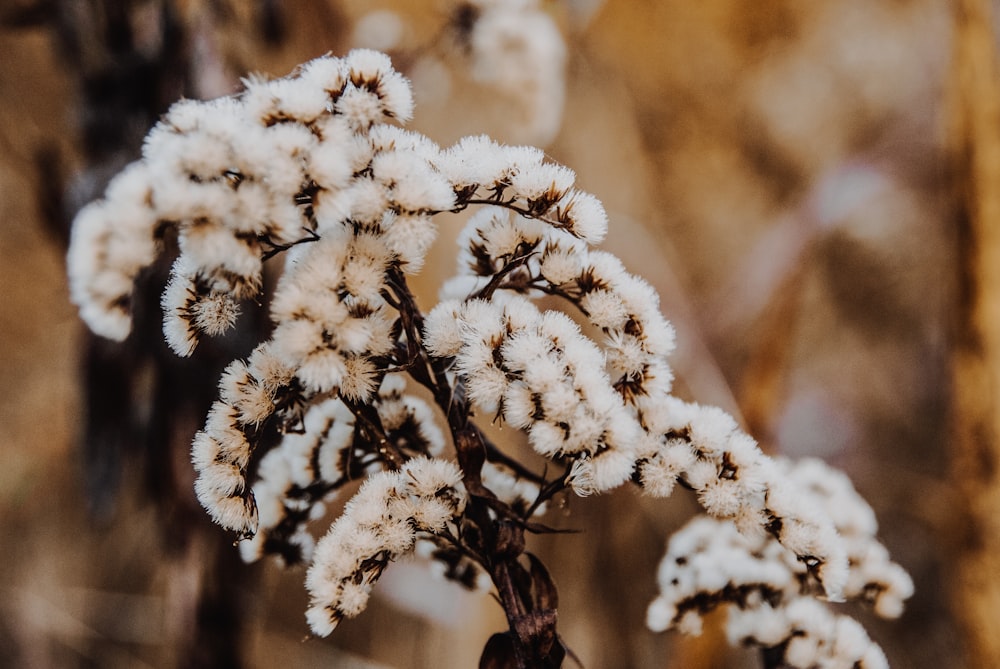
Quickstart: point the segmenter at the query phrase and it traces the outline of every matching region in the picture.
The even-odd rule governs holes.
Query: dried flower
[[[700,617],[721,605],[730,608],[727,632],[731,643],[750,644],[778,651],[785,665],[805,669],[816,666],[877,668],[888,666],[883,653],[855,620],[837,613],[814,597],[818,586],[810,562],[797,557],[771,535],[739,533],[735,525],[702,516],[674,534],[659,568],[660,595],[648,606],[647,625],[656,632],[672,628],[691,634],[700,633]],[[832,518],[847,550],[847,574],[843,597],[873,604],[877,615],[894,618],[902,612],[902,602],[912,594],[914,585],[904,570],[889,560],[885,548],[874,538],[877,527],[870,508],[853,489],[845,476],[814,459],[793,464],[779,459],[774,465],[785,479],[798,485],[797,503],[814,505]]]
[[[873,646],[853,622],[826,622],[807,596],[870,598],[880,615],[897,615],[913,585],[874,539],[874,520],[846,482],[813,463],[793,467],[767,458],[726,413],[671,396],[673,331],[660,312],[657,293],[612,255],[590,248],[607,234],[607,215],[597,198],[576,188],[572,170],[546,162],[540,149],[502,146],[485,137],[471,137],[443,150],[425,137],[396,127],[413,112],[409,86],[382,54],[359,49],[343,59],[323,57],[276,81],[251,78],[240,96],[205,102],[182,101],[149,133],[142,158],[111,183],[105,198],[78,215],[69,257],[72,297],[94,331],[119,340],[129,334],[133,279],[157,258],[163,228],[175,227],[180,249],[162,298],[165,338],[176,353],[190,356],[200,340],[238,326],[238,313],[265,299],[274,328],[246,360],[234,360],[221,375],[218,398],[192,445],[197,497],[216,522],[238,533],[245,560],[273,553],[288,563],[308,562],[309,626],[321,636],[365,608],[372,586],[391,561],[422,544],[444,574],[469,585],[489,577],[510,620],[509,634],[486,648],[510,643],[520,662],[558,664],[566,653],[555,631],[555,587],[541,562],[526,551],[525,534],[548,529],[536,521],[550,498],[567,490],[586,496],[634,481],[652,496],[667,497],[678,483],[692,490],[713,520],[699,521],[673,538],[661,576],[664,592],[650,610],[651,627],[696,630],[703,610],[724,602],[761,615],[734,623],[738,638],[766,645],[781,637],[787,663],[818,661],[827,652],[875,664]],[[477,207],[459,238],[458,274],[442,288],[442,301],[424,316],[406,284],[436,236],[435,215]],[[487,440],[473,420],[479,415],[525,431],[532,449],[562,472],[550,481]],[[312,524],[345,483],[365,480],[323,538],[316,542]],[[558,297],[588,320],[591,336],[564,312],[538,308],[536,297]],[[263,292],[263,264],[280,255],[284,267],[269,299]],[[409,383],[422,386],[434,404],[407,392]],[[448,457],[445,424],[455,455]]]

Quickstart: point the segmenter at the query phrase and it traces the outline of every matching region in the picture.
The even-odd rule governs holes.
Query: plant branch
[[[375,447],[378,454],[393,470],[399,469],[406,461],[406,457],[388,437],[383,427],[376,409],[371,404],[362,404],[352,399],[341,397],[342,402],[353,413],[360,428],[367,434],[369,442]]]
[[[503,268],[496,272],[494,274],[486,286],[472,296],[473,298],[489,300],[497,289],[501,288],[505,279],[513,272],[517,269],[525,265],[528,261],[535,253],[532,251],[513,258],[505,264]]]
[[[268,250],[262,254],[262,261],[266,261],[282,252],[286,251],[297,245],[319,241],[321,238],[314,230],[304,227],[303,230],[307,233],[305,237],[287,243],[281,244],[275,242],[268,236],[264,235],[257,238]]]

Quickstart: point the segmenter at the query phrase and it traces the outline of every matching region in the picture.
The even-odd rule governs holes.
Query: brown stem
[[[303,228],[307,236],[294,241],[282,244],[274,242],[269,236],[265,235],[258,237],[259,241],[269,249],[261,255],[262,261],[266,261],[282,252],[286,251],[299,244],[315,242],[320,240],[320,236],[315,231],[308,228]]]
[[[376,447],[378,454],[387,464],[393,470],[399,469],[406,461],[406,457],[388,437],[383,427],[376,409],[371,404],[362,404],[352,399],[341,397],[341,400],[354,415],[356,420],[361,428],[367,434],[369,442]]]
[[[572,469],[572,465],[567,465],[563,474],[556,479],[542,486],[535,500],[525,514],[525,518],[530,518],[539,507],[554,496],[566,488],[566,483],[570,475]]]
[[[477,560],[490,575],[507,618],[518,669],[560,666],[563,653],[556,633],[554,609],[541,612],[534,611],[530,589],[523,586],[532,579],[518,560],[525,548],[524,531],[532,528],[526,521],[528,516],[522,517],[483,484],[482,469],[487,459],[503,462],[520,474],[531,474],[528,470],[490,443],[470,419],[471,411],[460,382],[451,383],[447,375],[448,360],[430,355],[422,345],[421,334],[423,326],[421,313],[401,271],[392,267],[387,282],[392,292],[393,307],[399,311],[401,324],[407,339],[407,367],[412,377],[431,391],[437,404],[447,418],[468,498],[464,516],[477,530],[459,535],[458,540],[474,543],[465,547],[465,554]],[[543,488],[539,496],[555,494],[555,483],[564,482],[565,476]],[[509,263],[506,275],[525,261],[527,257]],[[358,407],[359,420],[366,419],[362,407]],[[537,482],[541,477],[531,475]],[[549,582],[546,587],[555,591]]]
[[[471,205],[487,205],[505,208],[528,218],[544,222],[556,228],[565,230],[569,227],[560,221],[542,216],[529,209],[517,205],[511,200],[488,199],[474,198],[465,201],[452,211],[461,211]]]
[[[500,288],[507,276],[514,271],[527,263],[527,262],[534,253],[530,252],[512,259],[500,270],[494,274],[489,282],[479,291],[473,297],[475,298],[489,300],[497,289]]]
[[[491,462],[502,464],[510,469],[518,476],[537,484],[542,485],[546,483],[545,477],[529,469],[517,460],[508,455],[484,436],[480,434],[486,449],[486,459]]]

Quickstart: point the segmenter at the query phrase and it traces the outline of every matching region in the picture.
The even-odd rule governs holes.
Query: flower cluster
[[[387,165],[382,175],[373,174],[374,153],[396,140],[369,131],[379,121],[408,118],[413,110],[410,89],[382,54],[357,50],[345,59],[323,58],[309,62],[293,77],[271,81],[249,79],[244,94],[207,102],[177,102],[147,136],[142,157],[113,181],[104,199],[87,207],[77,217],[69,260],[73,297],[92,330],[114,339],[124,339],[130,327],[130,298],[135,275],[153,261],[164,226],[176,227],[181,253],[172,270],[172,280],[164,294],[166,338],[178,354],[189,355],[201,333],[218,334],[232,325],[240,299],[257,297],[262,287],[262,263],[273,251],[329,226],[341,226],[345,216],[357,215],[363,223],[380,223],[385,211],[385,189],[374,182],[397,178],[406,165]],[[395,204],[401,215],[408,215],[406,188]],[[440,204],[448,206],[450,192],[445,186]],[[405,152],[403,162],[416,159],[417,152]],[[356,174],[367,166],[371,173],[359,179]],[[435,184],[406,184],[422,190]],[[364,191],[378,193],[365,199]]]
[[[666,497],[678,484],[695,491],[702,506],[728,529],[713,536],[753,565],[739,541],[761,548],[766,575],[735,573],[726,559],[686,573],[686,587],[658,604],[660,627],[692,620],[688,613],[730,595],[746,610],[815,594],[872,598],[881,614],[897,613],[909,583],[874,541],[874,519],[809,499],[850,498],[841,484],[772,462],[726,413],[671,396],[673,331],[660,312],[657,293],[612,255],[590,248],[605,237],[608,217],[597,198],[576,188],[572,170],[546,162],[540,149],[502,146],[485,137],[467,138],[447,149],[391,123],[411,115],[410,89],[381,54],[364,50],[312,61],[284,80],[249,79],[242,95],[209,102],[177,103],[148,136],[144,156],[109,185],[106,199],[83,209],[76,222],[69,260],[72,295],[93,330],[119,340],[128,335],[133,281],[177,237],[178,253],[162,299],[165,339],[179,355],[190,355],[203,335],[218,335],[237,323],[239,310],[265,301],[275,327],[246,360],[234,360],[221,375],[219,396],[191,447],[198,499],[217,523],[239,533],[244,559],[274,554],[288,563],[309,562],[309,625],[320,636],[365,607],[372,586],[389,562],[421,545],[447,576],[471,585],[488,575],[508,616],[514,652],[526,663],[563,657],[555,630],[554,587],[543,565],[525,551],[524,533],[548,530],[534,520],[551,497],[568,489],[582,495],[609,490],[631,480],[652,496]],[[406,284],[435,238],[435,215],[476,207],[460,237],[459,273],[443,287],[441,302],[424,316]],[[535,452],[564,471],[551,481],[488,440],[473,420],[487,415],[525,432]],[[325,503],[351,480],[366,481],[318,544],[309,525],[325,513]],[[699,566],[715,554],[682,533],[684,558]],[[540,308],[535,299],[547,296],[562,300],[580,315],[579,323],[561,311]],[[272,290],[264,290],[264,262],[278,256],[284,264]],[[457,464],[445,460],[447,438],[437,422],[447,424]],[[745,627],[742,637],[769,644],[772,637]],[[433,403],[407,392],[409,383],[421,385]]]
[[[646,414],[649,435],[657,437],[657,448],[650,448],[642,454],[637,471],[644,488],[655,496],[670,492],[676,481],[696,492],[700,503],[711,517],[730,522],[747,537],[765,534],[774,538],[819,580],[828,598],[839,599],[847,579],[848,559],[843,541],[825,508],[810,503],[799,481],[762,453],[753,439],[739,429],[734,419],[721,410],[670,398],[663,401],[659,412]]]
[[[382,468],[382,461],[359,436],[355,416],[340,399],[332,398],[312,404],[303,414],[299,428],[286,433],[277,447],[267,452],[261,460],[252,488],[258,511],[257,533],[240,543],[241,554],[248,563],[268,554],[278,555],[287,565],[311,561],[314,538],[308,528],[308,523],[323,515],[326,503],[348,482]],[[386,375],[375,401],[388,439],[399,451],[437,456],[444,449],[444,437],[434,420],[431,409],[422,399],[405,393],[405,381],[398,375]]]
[[[727,633],[731,642],[758,646],[776,651],[784,665],[806,669],[814,666],[878,668],[887,666],[884,655],[859,624],[848,616],[836,613],[815,598],[817,585],[805,565],[769,535],[739,533],[734,525],[701,516],[673,535],[657,573],[661,592],[648,609],[647,625],[656,632],[672,628],[691,634],[701,633],[702,616],[722,605],[730,606]],[[902,611],[903,601],[913,593],[913,582],[902,568],[889,560],[886,549],[875,537],[877,526],[871,509],[851,486],[845,476],[814,459],[795,463],[776,461],[783,475],[800,483],[802,494],[796,503],[816,505],[832,517],[848,551],[849,570],[843,594],[846,599],[870,603],[881,617],[897,617]]]
[[[276,553],[287,563],[292,564],[310,559],[315,540],[306,528],[306,522],[325,513],[324,501],[347,479],[346,471],[354,461],[353,470],[364,473],[370,464],[366,462],[364,453],[354,448],[355,417],[339,399],[332,398],[311,406],[302,417],[301,431],[286,434],[280,446],[267,452],[261,460],[252,488],[258,511],[257,532],[238,546],[245,561],[254,561],[266,553]]]
[[[217,523],[244,536],[252,536],[258,523],[256,501],[247,481],[247,473],[252,453],[262,425],[275,411],[280,404],[279,396],[291,381],[292,371],[280,362],[269,343],[259,345],[247,361],[236,360],[229,365],[220,379],[220,398],[211,407],[203,430],[198,432],[193,440],[191,459],[198,476],[195,488],[199,500]]]
[[[419,533],[438,534],[460,515],[464,506],[464,491],[461,486],[462,474],[454,464],[441,460],[419,457],[410,460],[398,471],[376,473],[368,478],[327,533],[317,544],[314,560],[308,571],[306,585],[313,598],[306,616],[314,633],[325,636],[332,632],[342,618],[356,616],[365,608],[372,586],[389,562],[411,550]]]
[[[577,472],[569,484],[580,493],[614,488],[629,479],[634,463],[630,453],[637,434],[636,426],[604,372],[604,360],[598,347],[581,333],[577,325],[561,312],[542,312],[525,298],[514,297],[507,299],[455,301],[442,302],[427,316],[425,344],[433,355],[455,358],[455,370],[463,379],[470,399],[487,413],[501,415],[508,424],[527,431],[531,445],[541,455],[552,458],[571,458],[586,465],[586,477]]]
[[[667,358],[674,345],[673,330],[660,313],[657,294],[647,282],[629,273],[615,256],[589,248],[584,238],[527,216],[534,198],[550,199],[560,193],[559,181],[553,175],[544,194],[525,185],[514,193],[515,211],[484,210],[471,217],[460,237],[459,272],[443,289],[444,300],[426,317],[426,344],[435,355],[455,357],[455,368],[478,408],[526,431],[536,451],[548,457],[573,456],[574,475],[569,482],[577,492],[603,492],[633,477],[650,496],[669,496],[678,481],[697,492],[700,503],[715,517],[734,521],[744,532],[768,530],[821,577],[829,596],[837,597],[847,569],[842,544],[825,514],[797,504],[798,491],[724,411],[679,400],[671,394],[672,373]],[[575,305],[592,327],[604,334],[599,343],[586,336],[560,312],[538,313],[529,301],[506,298],[503,293],[558,296]]]

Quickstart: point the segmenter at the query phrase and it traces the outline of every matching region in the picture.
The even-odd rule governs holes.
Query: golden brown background
[[[613,220],[607,246],[657,287],[681,341],[674,358],[680,395],[734,411],[768,452],[820,456],[846,469],[878,512],[884,543],[913,576],[918,589],[901,620],[886,623],[857,611],[896,668],[1000,667],[1000,360],[1000,80],[997,73],[997,5],[983,0],[662,0],[542,2],[565,34],[568,52],[563,127],[546,151],[578,172],[581,184],[604,201]],[[369,610],[325,640],[304,641],[302,572],[284,573],[272,564],[241,567],[225,535],[197,513],[188,486],[186,437],[201,419],[189,407],[159,439],[97,456],[85,447],[84,363],[109,354],[86,335],[68,299],[63,266],[66,220],[129,159],[158,113],[179,95],[212,96],[229,92],[246,71],[283,75],[302,60],[351,47],[352,27],[364,12],[395,7],[408,26],[395,61],[404,70],[433,48],[461,70],[461,55],[440,38],[454,5],[441,0],[419,2],[176,0],[5,0],[0,12],[0,666],[21,667],[472,667],[486,638],[504,624],[498,606],[431,583],[410,565],[393,565]],[[757,667],[750,651],[724,649],[718,631],[694,640],[646,632],[643,622],[664,540],[695,508],[682,492],[663,504],[626,490],[601,498],[571,501],[573,514],[556,520],[585,532],[536,541],[561,591],[560,631],[586,667]],[[418,89],[415,127],[444,145],[471,131],[514,138],[504,99],[458,75],[446,102]],[[125,361],[137,422],[155,405],[156,360]],[[420,285],[425,305],[453,266],[447,228]],[[417,615],[402,599],[433,599],[436,617]],[[168,41],[157,33],[166,10],[178,29]],[[172,482],[153,494],[150,481]]]

